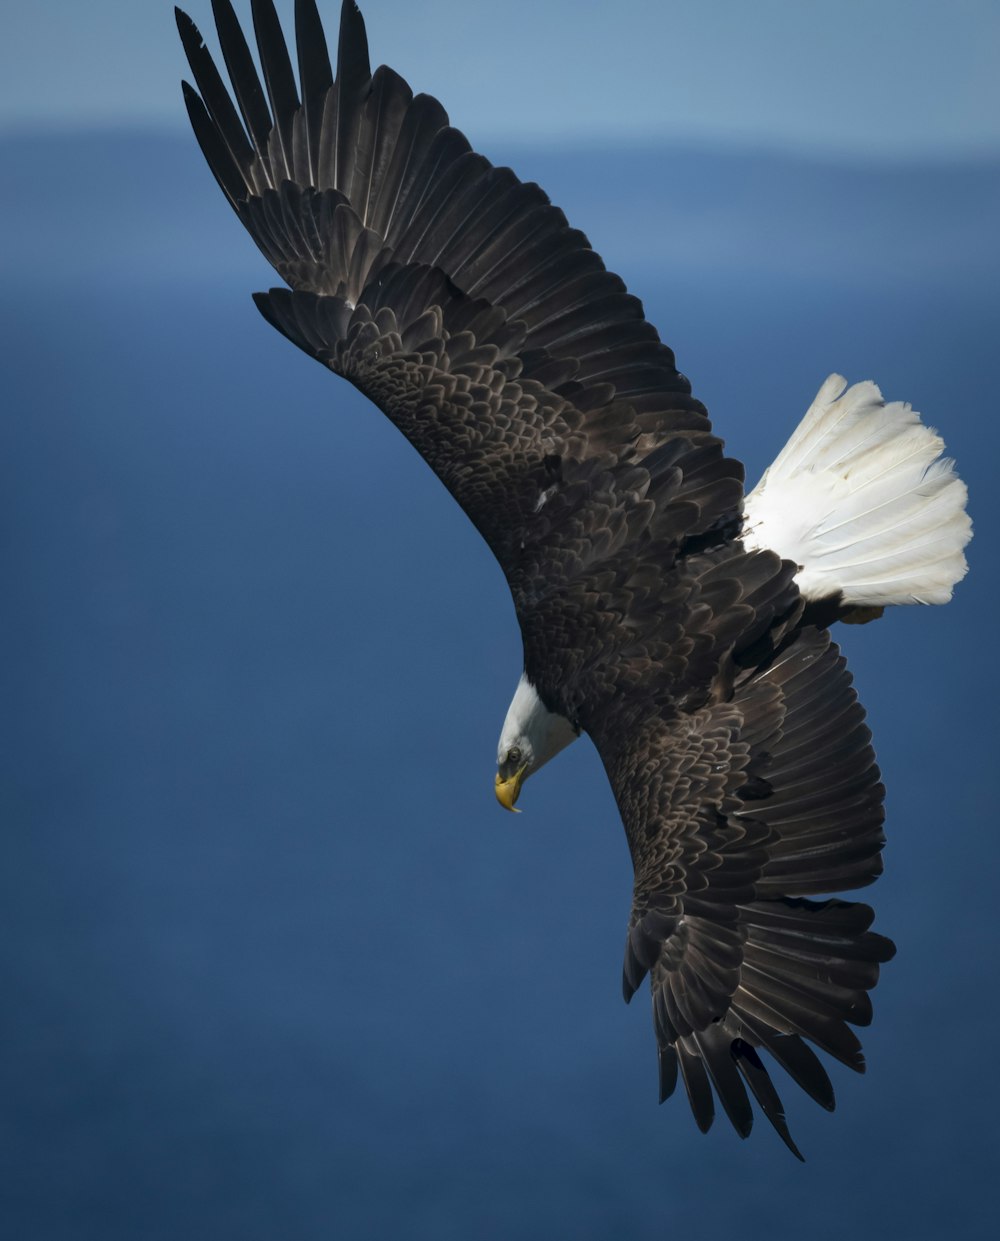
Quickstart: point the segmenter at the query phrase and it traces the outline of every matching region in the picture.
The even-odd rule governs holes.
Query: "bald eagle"
[[[413,444],[481,533],[507,576],[523,638],[524,666],[500,735],[494,794],[511,811],[526,780],[585,731],[597,746],[621,814],[635,875],[622,975],[626,1000],[649,978],[662,1101],[683,1081],[698,1127],[709,1129],[717,1100],[742,1137],[753,1125],[751,1097],[797,1157],[767,1057],[823,1107],[834,1108],[832,1084],[813,1046],[859,1072],[865,1066],[854,1027],[871,1021],[870,992],[894,945],[871,929],[871,908],[831,896],[869,885],[881,871],[883,791],[862,709],[829,628],[836,620],[871,621],[889,605],[945,602],[966,568],[962,550],[970,535],[965,490],[936,435],[907,404],[884,402],[877,386],[830,376],[761,483],[745,497],[742,466],[726,455],[690,385],[635,298],[539,188],[476,154],[434,97],[416,95],[391,68],[370,69],[364,20],[353,0],[343,2],[335,77],[314,0],[296,0],[297,81],[272,1],[252,0],[260,76],[229,0],[212,0],[231,95],[191,19],[176,15],[195,84],[183,86],[190,121],[211,170],[242,223],[288,287],[254,295],[259,310],[286,338],[367,395]]]

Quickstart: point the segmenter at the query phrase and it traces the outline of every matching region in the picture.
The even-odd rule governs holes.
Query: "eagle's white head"
[[[498,747],[495,789],[497,800],[505,809],[513,811],[524,780],[536,771],[579,736],[579,732],[566,717],[549,711],[542,702],[535,688],[523,672],[507,713]]]

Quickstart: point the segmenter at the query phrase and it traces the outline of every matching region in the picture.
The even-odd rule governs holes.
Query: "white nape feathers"
[[[577,738],[580,734],[564,716],[550,712],[543,704],[535,688],[523,672],[507,712],[498,746],[498,765],[505,763],[512,750],[519,750],[521,757],[515,764],[527,766],[527,773],[531,775]]]

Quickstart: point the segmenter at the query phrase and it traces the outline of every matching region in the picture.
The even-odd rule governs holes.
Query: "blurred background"
[[[620,0],[614,5],[367,1],[371,54],[440,97],[477,147],[543,185],[641,299],[752,481],[772,459],[829,371],[874,380],[941,429],[973,493],[972,572],[948,608],[906,611],[840,635],[868,710],[889,794],[886,875],[867,895],[899,950],[876,991],[865,1078],[830,1065],[840,1105],[831,1117],[783,1082],[792,1131],[809,1162],[798,1166],[763,1120],[745,1144],[721,1121],[703,1138],[680,1096],[657,1108],[654,1040],[645,998],[623,1007],[618,979],[632,879],[621,827],[596,754],[585,740],[529,784],[516,820],[492,800],[496,737],[521,664],[518,633],[501,573],[445,491],[376,410],[270,330],[248,298],[277,281],[221,197],[185,125],[177,80],[185,73],[168,3],[52,0],[8,12],[0,62],[0,307],[3,325],[0,738],[0,1236],[38,1241],[665,1237],[957,1238],[987,1236],[996,1171],[996,798],[996,371],[1000,261],[1000,9],[993,3]],[[208,0],[190,9],[214,48]]]

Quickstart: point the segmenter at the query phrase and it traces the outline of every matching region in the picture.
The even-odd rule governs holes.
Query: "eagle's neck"
[[[516,744],[530,759],[529,774],[537,770],[578,737],[579,732],[564,715],[548,711],[526,673],[522,673],[506,716],[502,731],[499,749],[501,756]]]

